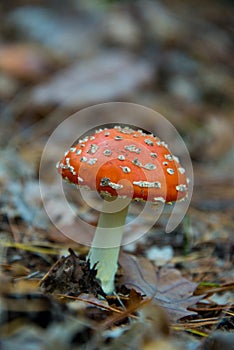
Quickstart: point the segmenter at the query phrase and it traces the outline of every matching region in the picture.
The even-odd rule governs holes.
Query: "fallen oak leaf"
[[[181,276],[181,273],[177,270],[173,268],[169,269],[164,268],[157,271],[157,284],[156,293],[154,297],[154,301],[158,304],[167,309],[171,319],[175,321],[186,316],[195,315],[197,312],[190,311],[186,308],[195,304],[204,297],[202,295],[198,296],[193,296],[193,292],[194,292],[198,284],[192,282]]]
[[[148,260],[142,257],[138,258],[132,255],[121,253],[119,262],[124,271],[123,275],[119,282],[127,288],[130,289],[134,289],[148,298],[152,298],[152,301],[166,309],[171,320],[175,321],[183,317],[196,314],[196,313],[187,309],[188,307],[193,305],[204,297],[202,295],[193,297],[193,293],[198,285],[190,281],[181,276],[181,273],[177,270],[173,268],[164,268],[160,269],[156,267]]]
[[[149,297],[153,297],[155,295],[156,291],[157,278],[155,272],[155,268],[151,262],[143,257],[137,258],[135,256],[121,252],[119,259],[119,263],[124,271],[123,275],[119,281],[129,289],[134,289],[138,292],[145,296]]]

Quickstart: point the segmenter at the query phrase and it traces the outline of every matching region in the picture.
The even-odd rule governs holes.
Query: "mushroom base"
[[[100,214],[98,224],[88,257],[92,268],[97,262],[97,277],[101,282],[102,287],[103,291],[107,294],[111,294],[114,290],[114,282],[115,276],[118,266],[118,262],[119,252],[121,244],[123,232],[124,227],[128,210],[129,200],[125,206],[122,210],[115,212],[108,212],[109,203],[107,199],[103,205],[103,210]],[[123,205],[125,204],[123,199]]]

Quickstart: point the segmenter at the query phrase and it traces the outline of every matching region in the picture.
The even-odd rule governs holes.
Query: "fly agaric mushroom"
[[[141,130],[135,130],[127,126],[116,126],[108,128],[99,129],[93,134],[78,140],[65,154],[61,161],[57,163],[58,171],[64,179],[80,187],[84,187],[98,192],[105,198],[103,210],[100,214],[98,224],[88,257],[92,266],[97,265],[97,276],[100,280],[105,294],[111,294],[114,289],[114,280],[118,265],[118,259],[124,226],[128,210],[129,200],[126,206],[126,198],[155,202],[172,202],[183,199],[187,193],[187,181],[184,168],[182,168],[177,157],[173,156],[166,144],[157,137],[151,134],[147,134]],[[110,201],[119,197],[123,202],[124,207],[116,212],[107,212]],[[104,229],[108,228],[108,233],[103,234]]]

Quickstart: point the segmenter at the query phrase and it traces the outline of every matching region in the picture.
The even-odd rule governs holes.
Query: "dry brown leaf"
[[[134,289],[138,292],[148,297],[152,297],[156,291],[156,286],[157,280],[155,272],[155,268],[151,262],[143,257],[139,258],[121,252],[119,262],[124,271],[123,276],[121,280],[121,283],[130,289]]]
[[[127,254],[121,253],[120,260],[120,264],[124,270],[124,272],[120,282],[129,289],[134,289],[149,298],[151,297],[157,304],[167,309],[169,316],[174,321],[186,316],[194,314],[194,312],[188,311],[187,308],[195,304],[198,300],[202,299],[202,296],[194,297],[193,293],[198,285],[182,277],[179,271],[173,268],[166,268],[158,269],[149,261],[143,257],[139,258]]]
[[[136,308],[134,309],[138,308],[142,301],[142,295],[134,290],[136,289],[131,289],[129,295],[128,299],[124,302],[126,308],[130,310]]]

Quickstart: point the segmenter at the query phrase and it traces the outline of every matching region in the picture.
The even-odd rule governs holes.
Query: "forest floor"
[[[206,1],[171,2],[167,1],[106,2],[84,1],[71,1],[58,5],[53,1],[26,1],[4,2],[0,6],[0,247],[0,350],[80,349],[185,349],[191,350],[234,349],[234,273],[233,269],[234,257],[234,158],[233,135],[234,117],[233,44],[232,40],[234,12],[232,2]],[[52,143],[42,167],[42,156],[50,136],[59,125],[73,113],[95,104],[112,101],[121,101],[144,105],[164,115],[176,128],[183,138],[191,156],[194,174],[193,194],[186,216],[173,232],[165,234],[165,224],[168,218],[167,207],[158,221],[140,239],[122,247],[116,279],[116,292],[109,297],[104,294],[95,273],[85,261],[90,246],[83,244],[86,233],[64,209],[57,186],[58,176],[54,165],[61,159],[74,131],[70,126]],[[99,213],[68,187],[68,199],[82,219],[95,227]],[[56,221],[51,222],[43,205],[41,191],[46,194]],[[129,220],[138,213],[142,204],[131,205]],[[147,222],[139,221],[130,230],[143,231]],[[79,129],[86,131],[92,127],[92,121],[86,119]],[[79,244],[68,238],[71,231],[79,235]],[[144,128],[149,131],[155,120],[146,119]],[[101,117],[108,123],[108,114]],[[126,124],[133,120],[126,117]]]

